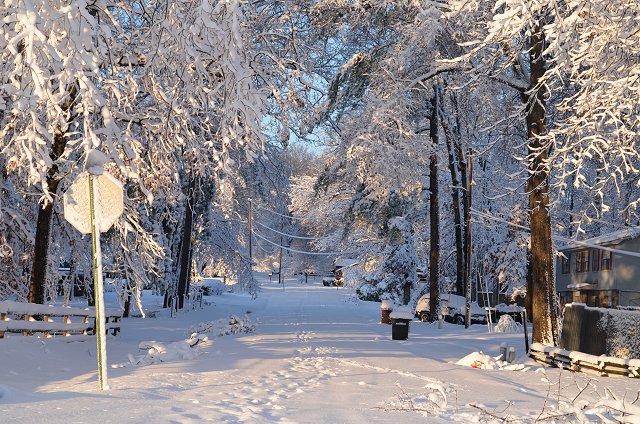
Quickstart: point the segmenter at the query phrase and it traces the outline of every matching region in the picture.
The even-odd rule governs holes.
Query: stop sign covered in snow
[[[99,232],[106,232],[123,212],[123,188],[121,183],[113,176],[105,172],[99,175],[91,175],[87,173],[80,174],[63,196],[64,212],[64,218],[83,234],[91,234],[90,207],[89,178],[93,178],[95,217]]]

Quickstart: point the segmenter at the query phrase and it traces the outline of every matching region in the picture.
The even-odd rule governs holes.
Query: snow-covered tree
[[[418,260],[416,253],[412,226],[407,220],[401,217],[394,217],[389,220],[388,244],[384,250],[384,257],[379,272],[375,273],[376,278],[369,281],[360,289],[364,296],[377,300],[388,299],[397,303],[408,304],[412,299],[412,290],[416,289]]]
[[[474,75],[481,75],[512,87],[521,93],[523,102],[520,112],[528,131],[527,165],[529,172],[527,187],[530,199],[531,255],[531,281],[536,283],[528,288],[533,304],[534,340],[553,344],[557,342],[557,313],[554,306],[553,262],[551,237],[550,196],[551,175],[557,176],[557,183],[565,186],[568,176],[575,175],[573,183],[579,185],[584,178],[583,168],[600,167],[603,172],[596,184],[604,185],[634,170],[632,163],[637,160],[637,150],[633,146],[638,134],[634,119],[634,106],[629,101],[638,82],[633,76],[634,62],[628,60],[627,44],[638,35],[628,17],[637,14],[637,3],[625,1],[614,4],[597,0],[585,2],[539,2],[501,1],[491,4],[480,2],[451,2],[459,16],[478,18],[481,24],[471,31],[471,52],[464,56],[467,66]],[[593,104],[593,94],[609,88],[612,95],[601,96],[606,99]],[[601,13],[608,17],[604,20],[593,18]],[[559,112],[550,118],[550,109]]]
[[[4,33],[2,40],[2,134],[7,170],[24,175],[24,186],[35,186],[41,194],[35,237],[35,248],[31,276],[30,301],[42,302],[54,203],[60,185],[65,186],[80,172],[83,153],[92,148],[100,148],[113,160],[108,170],[123,180],[130,179],[151,202],[154,192],[166,187],[179,188],[186,177],[180,162],[187,161],[195,172],[213,175],[253,159],[253,152],[261,146],[262,96],[250,67],[243,5],[239,2],[185,1],[167,3],[58,1],[33,2],[25,0],[3,7]],[[232,163],[228,154],[234,148],[245,152]],[[130,224],[126,215],[120,225]],[[140,225],[136,230],[153,230]]]

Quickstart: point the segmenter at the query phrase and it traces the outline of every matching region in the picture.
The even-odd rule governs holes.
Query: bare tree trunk
[[[445,130],[445,139],[447,147],[448,157],[448,164],[451,176],[452,184],[451,192],[452,200],[452,210],[454,222],[454,230],[456,261],[456,295],[464,295],[464,285],[463,287],[464,277],[463,273],[464,265],[462,230],[460,199],[460,193],[461,189],[457,171],[456,162],[457,158],[452,144],[457,141],[451,139],[453,135],[449,132]]]
[[[526,118],[528,135],[529,173],[528,183],[531,237],[531,279],[533,292],[529,294],[532,298],[533,341],[556,346],[558,339],[557,311],[555,305],[555,287],[553,269],[553,261],[548,191],[550,174],[549,166],[547,162],[549,151],[548,144],[540,137],[546,134],[545,117],[545,104],[546,90],[538,85],[546,70],[546,65],[542,54],[545,47],[545,35],[540,25],[531,36],[531,67],[530,85],[534,98],[529,98],[527,104],[528,110]]]
[[[462,223],[463,221],[462,230],[463,232],[462,237],[461,248],[462,252],[466,252],[467,250],[466,240],[470,239],[470,235],[468,234],[470,230],[465,224],[470,221],[470,217],[468,215],[469,211],[468,198],[465,188],[465,193],[461,195],[462,199]],[[467,173],[468,173],[467,168],[466,157],[463,152],[460,142],[454,143],[454,144],[454,145],[458,162],[458,166],[460,170],[460,181],[467,183],[466,182],[468,178]],[[462,270],[462,288],[458,294],[461,295],[466,296],[466,291],[469,284],[467,280],[466,273]],[[462,253],[463,258],[460,265],[463,270],[466,268],[466,254]]]
[[[283,283],[282,272],[282,268],[283,244],[283,236],[281,236],[280,239],[279,262],[278,260],[278,283],[281,284]],[[282,225],[281,228],[282,230]]]
[[[128,288],[128,290],[124,304],[123,317],[129,317],[130,315],[131,300],[132,294],[130,290],[130,288]]]
[[[438,175],[438,158],[437,154],[438,134],[437,116],[438,104],[438,94],[436,89],[434,95],[431,101],[432,105],[432,110],[430,120],[430,135],[432,142],[433,151],[430,158],[430,173],[429,177],[430,185],[430,259],[429,278],[430,300],[430,320],[433,322],[439,320],[440,300],[439,275],[439,202]]]
[[[162,227],[170,248],[169,258],[176,258],[164,264],[164,284],[166,284],[164,296],[163,308],[174,308],[177,289],[177,281],[176,277],[179,273],[179,261],[182,243],[182,236],[181,232],[176,230],[180,225],[184,225],[184,221],[179,223],[175,223],[168,217],[163,220]],[[183,219],[185,217],[183,213]]]
[[[58,127],[55,134],[53,143],[50,154],[53,164],[48,170],[46,180],[47,189],[52,195],[52,201],[41,203],[37,218],[33,260],[32,265],[29,288],[28,301],[32,303],[44,304],[45,300],[45,290],[49,243],[56,191],[61,180],[56,162],[63,154],[68,141],[66,133],[67,127],[73,120],[75,115],[70,112],[75,102],[77,95],[77,86],[71,86],[68,91],[69,98],[62,106],[62,110],[68,115],[65,127]]]
[[[177,290],[177,309],[182,309],[184,306],[184,299],[187,293],[188,281],[190,277],[191,249],[191,241],[193,222],[195,195],[195,178],[190,174],[189,179],[187,195],[187,204],[185,210],[185,214],[180,252],[180,271]]]
[[[51,220],[53,212],[53,202],[50,202],[39,209],[36,226],[36,230],[34,250],[28,300],[31,303],[43,304],[45,301],[45,288],[49,240],[50,236]],[[48,189],[52,190],[51,184]]]
[[[471,300],[472,296],[471,273],[472,242],[471,225],[471,216],[470,211],[472,200],[472,188],[473,172],[472,151],[470,147],[467,154],[468,164],[468,177],[465,183],[465,188],[466,188],[464,209],[465,219],[465,275],[465,296],[466,300],[465,317],[465,328],[468,328],[471,324]]]

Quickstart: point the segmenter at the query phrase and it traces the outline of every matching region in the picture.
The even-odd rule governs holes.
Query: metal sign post
[[[100,389],[105,390],[109,389],[107,378],[106,353],[106,334],[103,328],[105,312],[104,311],[104,299],[100,234],[96,218],[96,197],[94,189],[94,175],[88,175],[88,181],[90,202],[90,221],[92,241],[94,288],[95,312],[96,310],[95,326],[98,367],[98,377]]]
[[[95,310],[97,315],[95,319],[99,385],[101,390],[108,390],[106,355],[106,341],[103,282],[100,237],[100,232],[106,232],[123,212],[123,192],[122,185],[119,181],[99,167],[92,167],[89,173],[81,173],[63,196],[65,219],[83,234],[91,234],[92,240]]]

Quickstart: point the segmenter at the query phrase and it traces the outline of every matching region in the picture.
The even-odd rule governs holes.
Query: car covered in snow
[[[465,321],[466,299],[465,297],[453,294],[441,293],[440,300],[443,317],[445,321],[457,324],[464,325]],[[428,292],[417,301],[415,312],[416,316],[422,321],[430,321],[430,295]],[[486,313],[485,309],[479,306],[477,302],[471,302],[471,322],[484,324],[486,321]]]

